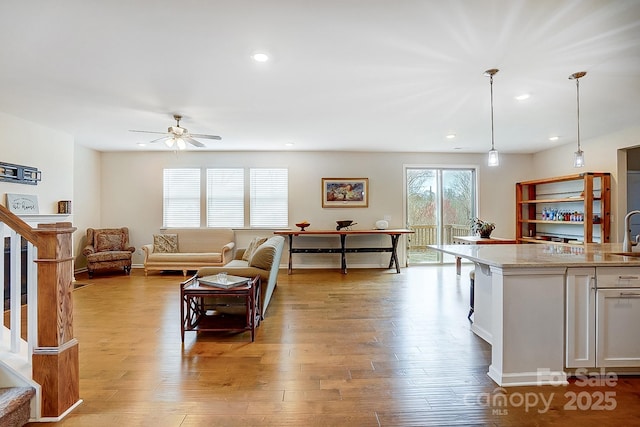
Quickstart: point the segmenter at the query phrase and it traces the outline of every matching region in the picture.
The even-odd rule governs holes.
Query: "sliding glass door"
[[[427,245],[440,244],[453,244],[453,236],[470,235],[470,219],[475,216],[476,208],[476,186],[475,169],[469,168],[405,167],[406,195],[406,222],[408,227],[415,232],[408,237],[407,260],[409,264],[453,262],[453,257],[429,249]]]

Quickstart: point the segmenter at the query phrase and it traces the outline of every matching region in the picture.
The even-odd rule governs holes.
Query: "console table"
[[[337,253],[341,254],[341,270],[343,274],[347,273],[346,253],[377,252],[390,252],[391,254],[388,268],[391,269],[395,264],[396,272],[400,274],[400,267],[397,255],[397,247],[400,236],[404,234],[410,234],[414,231],[406,229],[393,229],[389,230],[316,230],[304,231],[282,230],[275,231],[274,234],[288,236],[289,246],[288,274],[292,274],[292,255],[295,253]],[[307,236],[317,236],[320,235],[332,235],[339,236],[340,240],[340,248],[294,248],[293,245],[294,236],[302,237]],[[352,247],[346,248],[346,237],[352,235],[388,235],[391,239],[391,247],[364,247],[360,248]]]
[[[261,315],[260,310],[260,289],[261,283],[260,276],[255,277],[245,284],[227,289],[208,285],[200,284],[196,275],[180,284],[181,296],[181,338],[184,343],[184,331],[250,331],[252,343],[255,337],[255,328],[259,324]],[[215,306],[210,306],[205,303],[206,297],[231,297],[239,299],[238,307],[244,306],[245,314],[237,314],[215,313]]]

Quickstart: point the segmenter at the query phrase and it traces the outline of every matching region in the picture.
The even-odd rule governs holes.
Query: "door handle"
[[[638,276],[619,276],[619,280],[638,280],[640,277]]]

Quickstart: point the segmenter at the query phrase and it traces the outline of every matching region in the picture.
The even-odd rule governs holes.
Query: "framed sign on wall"
[[[17,214],[38,214],[39,212],[38,202],[37,195],[14,194],[6,193],[6,199],[7,207],[12,213]]]

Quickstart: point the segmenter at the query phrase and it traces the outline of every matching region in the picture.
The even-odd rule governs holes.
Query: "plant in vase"
[[[495,228],[495,224],[490,222],[484,221],[476,217],[471,220],[471,231],[475,234],[479,234],[483,238],[489,238],[492,232]]]

